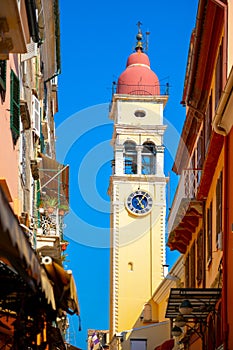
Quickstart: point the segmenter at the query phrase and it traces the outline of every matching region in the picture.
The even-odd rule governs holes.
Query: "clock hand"
[[[140,200],[138,197],[136,197],[139,205],[140,205],[143,210],[144,208],[145,207],[143,203],[142,204],[143,196]]]

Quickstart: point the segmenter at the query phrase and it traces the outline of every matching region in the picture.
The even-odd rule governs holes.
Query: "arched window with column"
[[[143,144],[142,155],[142,174],[147,175],[152,175],[156,173],[156,148],[154,143],[152,142],[146,142]]]
[[[137,174],[137,158],[136,143],[132,141],[126,141],[124,144],[124,156],[125,174]]]

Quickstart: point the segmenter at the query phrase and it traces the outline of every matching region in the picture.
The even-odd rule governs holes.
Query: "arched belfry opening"
[[[136,143],[132,141],[126,141],[124,144],[124,173],[127,174],[137,174],[137,158]]]
[[[152,175],[156,173],[156,147],[154,143],[152,142],[146,142],[143,144],[142,155],[142,174],[145,175]]]

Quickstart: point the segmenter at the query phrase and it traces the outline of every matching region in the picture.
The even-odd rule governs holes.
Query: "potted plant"
[[[54,197],[46,197],[46,200],[45,198],[44,204],[49,214],[50,212],[50,214],[53,213],[55,208],[57,207],[58,203],[57,199]]]
[[[61,250],[64,251],[66,250],[69,243],[68,241],[64,240],[63,240],[60,242]]]
[[[60,216],[64,216],[66,212],[70,211],[69,210],[69,206],[64,204],[60,204],[62,205],[59,205],[59,214]]]

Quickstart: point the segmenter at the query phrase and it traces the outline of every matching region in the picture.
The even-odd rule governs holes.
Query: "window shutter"
[[[222,61],[223,53],[223,46],[221,45],[219,50],[216,67],[215,78],[215,108],[216,110],[220,99],[220,98],[222,90],[222,75],[223,59]]]
[[[205,150],[205,154],[207,154],[208,146],[209,146],[209,142],[211,137],[212,127],[212,106],[213,102],[212,95],[212,91],[211,94],[209,97],[208,107],[207,110],[205,118]]]
[[[12,69],[10,77],[11,81],[10,88],[10,126],[12,134],[14,144],[16,144],[20,131],[20,95],[19,80],[18,78],[13,71]]]
[[[190,277],[189,279],[190,274],[189,267],[189,262],[190,256],[188,253],[185,263],[185,287],[188,288],[190,287]]]
[[[195,242],[194,242],[191,248],[190,257],[190,277],[191,275],[190,286],[191,288],[195,288],[195,280],[196,264],[196,256],[195,258],[196,251],[195,246]]]
[[[199,285],[202,280],[203,280],[203,268],[204,270],[203,261],[203,232],[201,229],[198,235],[197,244],[197,281]]]
[[[32,124],[33,130],[38,137],[40,137],[41,122],[40,119],[40,103],[38,99],[33,95],[32,98]]]
[[[212,259],[212,202],[211,202],[210,206],[207,211],[207,263],[210,263]]]
[[[216,243],[217,249],[222,249],[222,171],[217,182],[216,191]]]

